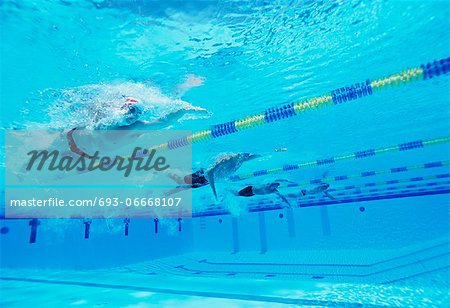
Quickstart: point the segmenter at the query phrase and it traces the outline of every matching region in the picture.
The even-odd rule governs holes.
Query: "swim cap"
[[[127,126],[132,124],[136,122],[142,114],[142,110],[138,105],[138,100],[134,98],[129,97],[125,99],[127,102],[122,105],[121,109],[124,113],[123,118],[118,124],[120,126]]]

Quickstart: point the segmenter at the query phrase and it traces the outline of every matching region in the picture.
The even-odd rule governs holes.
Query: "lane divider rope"
[[[332,201],[339,205],[340,202],[344,202],[348,199],[361,198],[367,198],[379,196],[387,196],[397,194],[401,194],[415,192],[424,192],[436,190],[441,191],[450,189],[450,181],[443,181],[439,182],[435,182],[424,184],[419,184],[412,187],[407,187],[411,185],[397,186],[366,190],[360,189],[356,189],[352,191],[338,193],[333,195],[335,198],[334,200],[324,197],[313,197],[304,200],[298,199],[297,202],[298,207],[304,207],[311,203],[327,201]]]
[[[247,116],[237,120],[229,121],[225,123],[214,125],[209,129],[195,132],[191,135],[169,141],[151,148],[161,151],[164,150],[172,150],[192,144],[207,141],[244,130],[285,119],[302,114],[304,112],[325,106],[336,105],[371,95],[375,92],[397,86],[405,85],[415,81],[423,80],[427,80],[450,73],[450,58],[438,60],[396,73],[389,76],[379,78],[372,81],[369,79],[333,90],[323,95],[270,108],[258,114]]]
[[[388,153],[406,151],[423,148],[428,146],[441,144],[450,142],[450,136],[445,137],[425,140],[417,140],[390,146],[388,146],[376,149],[369,149],[352,153],[321,159],[295,164],[287,164],[283,166],[269,169],[263,169],[248,173],[239,175],[235,175],[230,178],[233,181],[245,180],[250,178],[272,174],[276,174],[306,168],[333,164],[340,161],[357,160]]]
[[[375,171],[367,171],[359,173],[348,175],[340,175],[332,177],[326,177],[322,179],[318,178],[294,183],[283,184],[278,187],[285,188],[298,187],[315,184],[324,183],[330,183],[340,181],[348,180],[358,178],[362,178],[380,175],[397,173],[400,172],[404,172],[422,169],[426,169],[449,166],[450,162],[448,159],[447,161],[440,161],[410,166],[404,166]],[[436,178],[432,176],[418,176],[413,178],[405,180],[399,179],[385,181],[385,184],[390,184],[401,183],[407,181],[420,181],[432,179]],[[366,187],[373,186],[373,183],[366,183],[365,185]],[[449,174],[448,173],[439,176],[444,177]]]
[[[338,200],[326,199],[324,198],[300,202],[298,208],[315,206],[332,205],[337,205],[358,202],[358,203],[370,201],[390,199],[395,199],[412,197],[436,195],[450,194],[450,186],[446,185],[447,184],[436,183],[436,185],[445,185],[443,186],[434,186],[430,189],[420,188],[412,189],[408,189],[400,191],[390,191],[384,194],[376,193],[372,193],[365,195],[357,195],[357,197],[345,196],[340,196]],[[277,210],[284,210],[285,206],[278,202],[274,201],[270,202],[261,202],[257,203],[255,202],[248,205],[248,212],[255,212]],[[213,208],[209,208],[205,210],[193,212],[191,217],[221,216],[219,215],[230,215],[231,213],[228,209],[221,207],[217,207],[217,205]]]
[[[343,197],[352,195],[353,196],[364,197],[378,195],[380,191],[387,191],[387,194],[392,194],[401,189],[406,189],[409,191],[423,187],[437,189],[442,189],[436,186],[450,184],[450,173],[441,173],[424,176],[374,182],[365,183],[360,185],[350,185],[330,188],[326,191],[330,193],[338,200]],[[298,199],[298,203],[302,204],[319,200],[326,199],[315,195],[305,197],[299,193],[291,193],[284,195],[290,198],[294,198]],[[250,202],[248,206],[251,209],[257,207],[271,206],[276,203],[275,199],[266,198],[258,202]],[[211,204],[204,210],[199,211],[198,213],[220,210],[225,210],[225,207],[215,204]],[[316,180],[313,180],[302,183],[295,183],[284,186],[281,188],[286,188],[297,187],[314,182]],[[450,161],[447,161],[441,165],[446,166],[450,164]],[[432,163],[432,167],[438,167],[438,164]],[[341,193],[344,191],[349,191],[349,193]],[[402,184],[404,185],[393,186],[396,184]],[[417,165],[420,166],[424,166],[429,164]],[[438,181],[429,182],[432,180],[436,180]]]

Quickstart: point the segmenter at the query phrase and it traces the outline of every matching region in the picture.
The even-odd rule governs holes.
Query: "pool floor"
[[[273,251],[265,253],[251,252],[232,254],[226,252],[208,253],[198,252],[110,269],[76,271],[60,270],[3,269],[1,273],[2,287],[1,291],[4,307],[22,307],[37,306],[56,307],[69,306],[92,307],[136,307],[173,306],[181,304],[185,306],[252,307],[300,306],[315,307],[331,306],[362,307],[399,307],[410,306],[419,307],[442,306],[450,301],[448,288],[449,258],[448,240],[442,239],[396,250],[377,251],[361,253],[345,251],[307,251],[303,252]]]

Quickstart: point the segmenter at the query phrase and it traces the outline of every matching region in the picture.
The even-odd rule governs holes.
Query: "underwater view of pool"
[[[0,5],[0,99],[1,103],[0,142],[0,307],[348,307],[450,307],[450,1],[431,0],[308,0],[298,1],[184,0],[1,0]]]

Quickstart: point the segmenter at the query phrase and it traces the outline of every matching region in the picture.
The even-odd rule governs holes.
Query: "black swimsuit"
[[[248,197],[253,196],[255,195],[253,191],[253,186],[248,186],[244,188],[238,192],[238,195],[241,196]]]
[[[203,174],[204,174],[204,171],[201,169],[190,175],[187,176],[186,175],[184,179],[185,183],[191,185],[192,188],[198,188],[206,185],[210,183],[208,181],[206,178]]]

